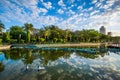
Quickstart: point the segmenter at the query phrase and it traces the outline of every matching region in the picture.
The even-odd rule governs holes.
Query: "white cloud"
[[[95,7],[99,8],[103,8],[103,4],[101,2],[97,2],[95,5]]]
[[[64,0],[59,0],[58,5],[64,7],[65,5],[63,1]]]
[[[52,3],[50,2],[46,2],[48,3],[43,2],[43,4],[47,9],[51,9],[52,7]]]
[[[81,9],[80,10],[84,8],[82,6],[78,6],[77,9]]]
[[[61,9],[60,9],[57,11],[59,14],[63,14],[65,12]]]
[[[57,24],[61,21],[61,19],[54,16],[39,16],[41,17],[37,18],[37,21],[41,23],[39,24],[44,24],[48,25]]]
[[[38,0],[14,0],[15,3],[19,6],[23,6],[27,8],[30,8],[32,6],[36,6],[38,2]]]
[[[67,13],[69,15],[74,15],[76,13],[74,11],[70,9]]]
[[[112,7],[112,4],[113,6],[115,1],[108,0],[107,2],[106,0],[106,4],[102,7],[105,9],[109,9],[108,8]]]
[[[88,9],[89,11],[93,10],[93,7],[91,7]]]
[[[47,10],[52,8],[52,3],[50,2],[45,3],[43,2],[45,1],[41,0],[42,3],[44,3],[45,8],[38,8],[37,6],[38,2],[37,2],[38,0],[19,0],[14,0],[14,3],[12,3],[8,0],[2,0],[4,1],[0,1],[1,4],[6,4],[3,8],[4,11],[6,11],[5,13],[1,13],[0,15],[0,19],[1,19],[7,22],[13,21],[22,22],[20,23],[30,22],[34,24],[36,26],[41,26],[43,24],[48,24],[46,25],[52,24],[59,25],[60,27],[65,29],[65,27],[64,27],[66,24],[67,23],[70,28],[71,29],[78,30],[84,28],[92,28],[98,30],[100,26],[104,25],[107,29],[107,31],[111,31],[111,30],[115,32],[119,32],[120,28],[119,26],[120,24],[120,10],[119,3],[116,3],[116,1],[108,0],[106,5],[101,2],[97,2],[95,3],[95,7],[91,7],[87,9],[85,9],[84,10],[83,5],[81,5],[75,8],[79,9],[80,13],[78,13],[70,8],[68,9],[64,3],[63,0],[60,0],[57,4],[63,8],[56,11],[60,14],[66,13],[68,18],[66,19],[54,16],[46,15],[45,14],[50,10]],[[101,12],[100,9],[105,9],[105,12]],[[111,6],[113,6],[114,4],[115,8],[116,9],[112,9]],[[90,11],[92,12],[88,14],[88,11]],[[70,7],[74,6],[74,4],[70,6]],[[117,5],[119,6],[116,7],[116,5]],[[97,6],[97,11],[96,9]],[[15,3],[17,4],[14,4]],[[85,3],[84,4],[85,6]],[[64,11],[65,10],[67,11]]]
[[[91,15],[89,16],[92,16],[100,12],[99,10],[95,10],[89,14]]]
[[[101,13],[100,14],[100,10],[95,10],[90,13],[90,15],[86,14],[83,10],[83,13],[79,14],[75,14],[74,12],[74,15],[69,17],[69,18],[61,22],[60,25],[65,26],[66,24],[66,22],[68,26],[69,24],[70,29],[79,30],[84,29],[82,28],[93,29],[100,30],[98,29],[102,26],[105,26],[107,30],[107,32],[111,31],[112,30],[114,32],[119,32],[120,28],[119,25],[120,25],[119,21],[120,23],[120,8],[118,8],[112,11]],[[90,10],[92,10],[91,8]],[[65,28],[67,27],[63,27]]]
[[[100,0],[100,2],[103,2],[108,0]]]
[[[71,3],[74,3],[76,1],[74,0],[68,0],[70,4]]]
[[[39,8],[39,11],[44,13],[45,15],[48,11],[44,8]]]
[[[61,19],[54,16],[42,16],[48,12],[48,10],[44,8],[38,8],[37,6],[33,6],[29,6],[29,10],[33,12],[26,11],[28,12],[25,11],[24,7],[27,7],[26,8],[27,10],[28,5],[30,5],[31,3],[30,4],[28,3],[27,2],[26,6],[24,6],[24,4],[20,3],[19,2],[19,6],[14,4],[9,1],[5,1],[3,2],[7,5],[4,7],[4,10],[8,11],[7,12],[0,15],[0,18],[4,19],[4,21],[15,21],[25,24],[23,23],[30,22],[28,23],[33,23],[33,25],[35,25],[37,27],[42,25],[43,24],[57,24],[57,21],[58,23]],[[22,8],[18,7],[21,6],[22,6]],[[16,25],[15,23],[14,25]],[[32,4],[33,5],[33,2]]]
[[[39,0],[42,2],[43,2],[43,0]]]
[[[75,5],[72,4],[71,6],[67,7],[67,9],[70,9],[74,7]]]
[[[93,4],[97,3],[97,0],[93,0],[92,3]]]
[[[71,8],[75,6],[75,5],[72,4],[70,7]]]

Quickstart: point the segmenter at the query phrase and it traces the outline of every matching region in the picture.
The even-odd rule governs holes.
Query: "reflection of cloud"
[[[91,60],[90,69],[92,71],[96,73],[99,73],[99,70],[108,71],[113,72],[111,71],[116,72],[118,72],[120,63],[119,64],[120,59],[119,59],[118,55],[114,54],[116,53],[112,53],[109,55],[107,55],[103,57],[100,57],[95,60]],[[103,76],[106,77],[106,75]],[[97,68],[99,69],[94,69]],[[92,63],[93,62],[95,63]]]
[[[20,60],[18,61],[6,62],[6,71],[1,74],[0,76],[4,74],[6,75],[2,76],[7,78],[3,79],[3,80],[8,79],[13,79],[17,77],[18,77],[18,79],[36,79],[36,75],[40,77],[45,80],[54,80],[51,78],[55,77],[59,79],[57,80],[63,80],[66,76],[72,79],[73,78],[79,77],[80,79],[85,76],[89,76],[86,78],[90,77],[95,80],[99,80],[106,79],[111,80],[115,78],[117,79],[118,78],[119,80],[120,74],[120,63],[119,55],[112,53],[109,54],[111,55],[105,55],[104,57],[100,57],[93,59],[86,58],[79,56],[74,52],[75,53],[70,54],[70,57],[66,59],[63,57],[61,57],[54,61],[48,61],[48,64],[44,70],[37,72],[32,71],[27,73],[27,74],[25,73],[21,78],[21,76],[19,77],[20,73],[22,73],[20,69],[21,69],[25,66]],[[39,65],[43,64],[41,62],[40,64],[40,59],[38,58],[39,59],[35,59],[32,64],[29,65],[32,70],[32,67],[37,68],[36,66]],[[75,74],[75,75],[72,74],[76,73]],[[9,76],[7,77],[5,76]],[[56,76],[57,75],[59,76]]]

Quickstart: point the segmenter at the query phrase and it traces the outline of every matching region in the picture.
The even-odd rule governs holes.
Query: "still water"
[[[0,56],[0,80],[119,80],[120,78],[120,52],[118,51],[114,52],[110,51],[105,51],[94,54],[90,53],[80,52],[73,51],[55,50],[43,50],[25,49],[10,49],[12,50],[7,50],[1,51]]]

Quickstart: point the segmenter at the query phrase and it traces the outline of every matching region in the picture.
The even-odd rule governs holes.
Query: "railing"
[[[113,47],[120,48],[120,43],[110,43],[109,42],[108,47]]]

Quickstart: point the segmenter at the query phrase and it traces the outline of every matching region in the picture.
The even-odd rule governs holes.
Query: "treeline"
[[[93,29],[86,30],[82,30],[72,31],[68,29],[64,30],[61,29],[57,26],[53,25],[45,26],[44,28],[38,29],[34,28],[34,26],[30,23],[26,23],[22,26],[14,26],[10,27],[10,29],[5,32],[2,32],[2,29],[4,29],[4,24],[3,24],[0,22],[1,33],[0,42],[7,43],[72,43],[89,42],[102,42],[117,41],[115,42],[119,41],[120,38],[113,38],[109,36],[101,34],[97,31]]]

